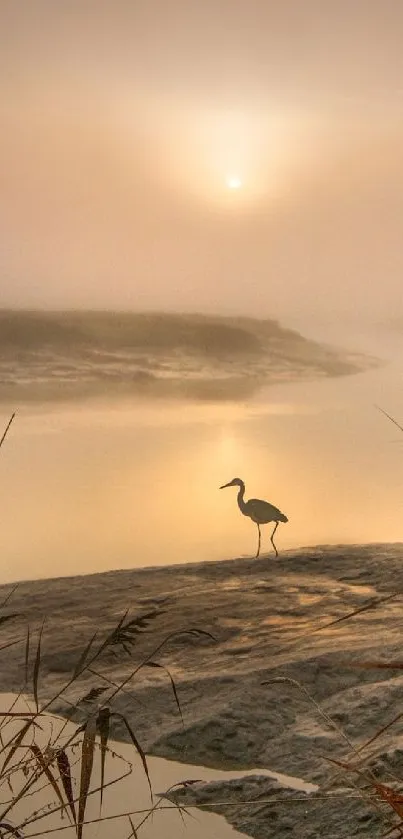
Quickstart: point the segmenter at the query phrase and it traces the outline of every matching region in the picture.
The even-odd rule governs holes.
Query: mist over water
[[[374,403],[403,420],[403,356],[399,330],[322,324],[296,324],[306,338],[273,322],[244,319],[68,313],[48,316],[38,325],[33,314],[20,313],[14,322],[3,313],[0,335],[2,365],[0,420],[4,426],[14,407],[18,414],[1,453],[2,523],[2,581],[93,572],[128,567],[222,559],[256,553],[256,527],[237,510],[235,491],[217,488],[237,475],[246,482],[246,496],[266,498],[285,512],[290,522],[278,528],[277,543],[280,551],[310,544],[346,542],[397,541],[403,538],[401,510],[403,501],[403,435],[374,407]],[[139,389],[135,369],[149,370],[158,386]],[[262,552],[270,549],[269,528],[263,528]],[[323,340],[342,348],[338,351],[322,347]],[[105,374],[113,365],[118,382]],[[70,373],[60,368],[62,356]],[[3,372],[9,364],[9,381]]]
[[[344,375],[369,365],[370,360],[339,353],[303,337],[299,332],[285,329],[276,321],[194,315],[115,313],[109,312],[65,312],[51,313],[2,310],[0,314],[0,402],[37,402],[96,397],[113,398],[125,396],[134,397],[225,401],[249,399],[267,384],[309,377]]]

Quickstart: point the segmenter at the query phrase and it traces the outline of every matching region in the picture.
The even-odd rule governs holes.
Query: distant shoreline
[[[75,310],[55,312],[0,309],[0,403],[46,403],[99,398],[183,399],[204,402],[234,402],[251,398],[265,386],[328,377],[351,375],[381,365],[380,361],[371,356],[331,347],[303,337],[299,332],[284,327],[272,319],[260,320],[247,317],[222,317],[214,316],[93,311],[85,312]]]

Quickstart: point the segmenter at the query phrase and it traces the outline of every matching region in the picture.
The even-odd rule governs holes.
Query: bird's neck
[[[245,507],[244,497],[245,491],[245,485],[241,485],[238,492],[237,499],[238,505],[241,511],[243,512]]]

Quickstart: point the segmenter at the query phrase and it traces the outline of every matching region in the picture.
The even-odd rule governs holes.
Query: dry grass
[[[387,723],[376,729],[372,735],[359,745],[351,741],[342,728],[321,706],[301,683],[288,677],[277,677],[261,683],[263,687],[275,684],[288,684],[301,693],[314,708],[317,714],[329,729],[333,730],[345,745],[346,755],[344,760],[336,759],[323,754],[323,759],[336,769],[326,784],[319,788],[318,795],[332,796],[332,790],[341,786],[349,791],[352,799],[360,798],[369,807],[374,807],[384,815],[390,827],[379,836],[395,839],[403,836],[403,777],[385,770],[384,777],[380,779],[378,771],[373,768],[373,759],[377,753],[377,744],[384,734],[403,718],[403,711]],[[350,620],[368,609],[374,609],[381,604],[402,596],[402,592],[396,592],[386,597],[374,599],[364,606],[356,609],[337,619],[311,631],[315,633],[320,632],[341,622]],[[403,661],[383,662],[385,661],[355,661],[354,664],[340,661],[343,666],[366,669],[403,669]],[[343,818],[342,800],[338,791],[334,797],[341,802],[341,821]],[[275,803],[272,799],[271,806]],[[306,636],[302,635],[299,640]]]
[[[41,649],[44,625],[40,626],[32,656],[30,652],[32,632],[28,630],[20,672],[32,673],[31,685],[24,678],[19,698],[29,691],[34,697],[35,710],[15,710],[17,701],[6,711],[0,713],[0,836],[24,837],[28,828],[30,837],[37,834],[31,832],[37,821],[43,825],[44,810],[31,812],[20,822],[13,817],[21,802],[28,802],[38,786],[44,783],[49,792],[47,817],[63,814],[68,818],[78,839],[83,839],[86,823],[87,800],[96,794],[100,795],[100,821],[105,788],[120,781],[134,770],[132,764],[123,765],[120,775],[111,782],[105,782],[105,763],[108,757],[111,720],[117,719],[124,725],[149,785],[150,799],[149,813],[141,816],[141,825],[160,804],[153,801],[153,793],[146,755],[132,727],[124,715],[113,710],[113,701],[143,667],[159,667],[167,673],[180,715],[181,711],[175,683],[166,667],[153,660],[166,643],[160,641],[151,655],[137,662],[129,675],[120,683],[113,682],[104,674],[107,686],[88,689],[77,703],[71,704],[70,723],[79,715],[84,720],[80,725],[74,724],[72,734],[68,733],[68,720],[53,735],[53,720],[52,705],[62,698],[68,703],[66,695],[71,686],[86,680],[96,665],[98,678],[102,673],[103,660],[109,651],[120,645],[124,655],[135,653],[136,637],[147,629],[155,614],[148,613],[127,619],[126,613],[111,632],[98,643],[95,635],[87,644],[63,687],[49,700],[40,704]],[[100,754],[101,782],[95,789],[92,783],[96,751]],[[127,837],[136,836],[140,826],[133,821],[136,811],[135,802],[132,813],[126,815],[131,829]],[[15,614],[0,615],[0,625],[13,619]],[[191,635],[213,637],[201,631],[190,630]],[[43,743],[43,733],[50,722],[50,733]],[[12,722],[12,734],[8,734]]]

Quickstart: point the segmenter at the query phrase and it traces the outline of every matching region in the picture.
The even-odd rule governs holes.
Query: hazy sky
[[[272,315],[349,314],[354,308],[372,317],[403,313],[403,49],[403,3],[398,0],[0,0],[0,305],[115,307],[196,310]],[[239,189],[227,188],[230,176],[243,182]]]

